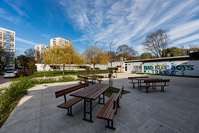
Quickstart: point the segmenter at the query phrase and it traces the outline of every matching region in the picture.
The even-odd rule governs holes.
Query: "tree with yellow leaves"
[[[87,47],[85,51],[85,55],[87,60],[87,63],[92,64],[93,64],[94,69],[95,67],[95,65],[98,64],[108,64],[109,60],[109,55],[108,57],[107,51],[106,53],[103,49],[96,46],[96,42],[94,45],[94,46]]]
[[[64,73],[64,69],[67,63],[68,64],[79,64],[79,65],[84,63],[83,60],[82,56],[81,56],[77,53],[75,49],[72,45],[72,44],[70,45],[60,45],[62,46],[57,45],[53,46],[53,47],[46,50],[44,54],[43,61],[47,64],[62,64],[63,68],[63,75]]]

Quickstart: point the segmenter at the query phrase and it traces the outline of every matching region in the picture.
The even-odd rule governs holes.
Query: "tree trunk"
[[[65,64],[63,64],[63,74],[64,76],[64,72]]]
[[[93,64],[94,70],[95,68],[95,64]]]

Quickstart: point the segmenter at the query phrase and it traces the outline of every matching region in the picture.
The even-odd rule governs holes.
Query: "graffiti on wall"
[[[194,70],[194,65],[190,65],[184,64],[177,65],[173,63],[169,64],[171,65],[158,65],[160,64],[152,65],[148,65],[144,66],[144,73],[152,73],[157,74],[172,75],[176,75],[176,73],[180,71],[182,72],[186,71],[190,71]]]

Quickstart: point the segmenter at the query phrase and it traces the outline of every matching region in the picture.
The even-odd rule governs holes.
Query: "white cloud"
[[[159,25],[164,23],[172,18],[176,16],[183,11],[183,9],[187,8],[190,4],[193,4],[193,1],[191,0],[187,0],[189,1],[183,2],[182,3],[177,5],[176,7],[171,10],[168,11],[170,12],[165,13],[160,19],[157,23],[156,26],[160,26]]]
[[[136,49],[140,55],[141,54],[147,51],[145,50],[143,45],[139,45],[135,47],[135,51]]]
[[[173,29],[170,30],[168,34],[169,34],[169,38],[172,40],[176,40],[177,39],[185,36],[198,31],[199,33],[199,20],[194,20],[196,21],[193,21],[186,23],[183,24],[173,28]]]
[[[26,11],[24,11],[19,8],[18,8],[16,3],[18,2],[14,1],[13,3],[13,0],[12,1],[8,0],[4,0],[7,4],[13,8],[19,15],[24,16],[29,16],[24,12]]]
[[[41,35],[47,39],[51,38],[50,37],[50,36],[46,34],[43,34]]]
[[[174,42],[168,46],[170,47],[182,44],[193,41],[198,40],[199,42],[199,34],[195,34],[197,35],[190,36],[179,40]]]
[[[161,7],[161,8],[165,8],[169,6],[167,5],[169,5],[171,1],[167,1],[163,3]]]
[[[34,45],[39,44],[28,40],[27,40],[20,38],[16,37],[15,40],[20,42],[32,45],[36,46]]]
[[[84,41],[89,39],[81,38],[83,39],[72,40],[72,42],[79,42]]]
[[[150,0],[133,0],[111,1],[112,0],[106,1],[100,0],[96,1],[92,1],[86,0],[83,2],[79,0],[68,1],[60,0],[60,4],[65,12],[67,21],[68,21],[69,17],[74,22],[74,27],[78,30],[82,31],[83,35],[81,39],[83,42],[85,38],[89,38],[84,41],[92,40],[91,43],[100,42],[104,44],[108,44],[108,42],[112,41],[116,42],[116,46],[123,44],[127,44],[134,47],[135,45],[140,50],[141,46],[137,46],[143,42],[144,42],[144,39],[149,32],[152,32],[158,29],[170,30],[169,35],[171,36],[171,40],[179,39],[195,32],[197,28],[194,29],[198,22],[194,22],[192,17],[199,8],[194,7],[194,6],[198,4],[197,0],[189,0],[175,1],[169,0],[165,2],[165,0],[160,0],[156,1]],[[194,8],[194,12],[191,10]]]
[[[21,22],[22,21],[20,17],[13,16],[6,10],[2,8],[0,8],[0,18],[2,18],[11,22],[15,24],[17,24]]]

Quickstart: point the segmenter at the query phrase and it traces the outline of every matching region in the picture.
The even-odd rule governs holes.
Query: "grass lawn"
[[[105,92],[105,96],[109,97],[113,94],[111,93],[118,93],[120,89],[118,88],[113,87],[109,87]],[[129,93],[131,92],[124,90],[123,91],[122,95]]]
[[[0,88],[0,92],[4,90],[3,88]]]

